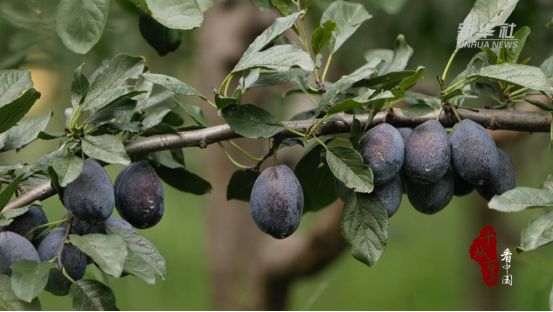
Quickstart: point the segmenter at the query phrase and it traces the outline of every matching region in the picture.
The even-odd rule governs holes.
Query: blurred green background
[[[345,253],[321,273],[296,283],[292,290],[289,308],[327,310],[342,309],[480,309],[488,307],[513,310],[548,309],[549,292],[553,283],[553,249],[550,245],[533,252],[514,255],[511,271],[515,282],[512,287],[486,287],[481,280],[479,266],[469,258],[468,251],[472,241],[486,224],[494,226],[498,233],[498,252],[518,245],[520,231],[538,211],[509,214],[484,211],[486,203],[475,193],[462,198],[455,198],[445,210],[432,217],[417,213],[404,198],[402,206],[391,222],[388,247],[376,267],[368,268]],[[21,67],[31,69],[36,89],[42,92],[42,97],[32,112],[33,116],[55,113],[47,130],[60,131],[63,127],[63,109],[69,104],[69,92],[72,70],[84,62],[89,74],[103,60],[121,52],[145,56],[151,71],[175,76],[194,85],[197,80],[197,43],[199,32],[195,30],[183,33],[183,44],[175,53],[161,59],[142,39],[138,30],[138,18],[118,1],[113,1],[105,33],[98,45],[86,56],[75,55],[64,48],[52,29],[47,27],[25,30],[12,26],[17,15],[40,8],[48,26],[56,3],[43,4],[38,1],[5,1],[0,2],[0,64],[26,48],[30,52]],[[208,277],[206,222],[206,195],[202,197],[180,193],[165,184],[166,213],[160,225],[141,233],[154,242],[167,261],[167,279],[150,286],[135,277],[116,279],[102,277],[98,270],[89,267],[87,274],[103,280],[115,291],[119,309],[147,310],[208,309],[213,307],[211,300],[211,281]],[[331,79],[346,73],[363,62],[363,52],[370,48],[391,48],[398,33],[403,33],[415,51],[409,67],[423,65],[428,68],[421,89],[437,93],[438,88],[435,78],[441,71],[454,47],[458,26],[473,4],[473,0],[420,0],[387,2],[375,1],[361,1],[373,15],[335,57]],[[521,134],[503,146],[512,158],[517,170],[517,185],[539,186],[553,170],[548,134]],[[510,20],[519,26],[528,25],[533,29],[523,56],[532,58],[531,64],[539,65],[543,59],[553,53],[553,29],[545,26],[553,17],[553,2],[546,0],[525,0],[520,2]],[[0,155],[0,165],[20,161],[33,162],[40,155],[55,148],[55,142],[38,141],[19,153],[8,153]],[[71,309],[71,299],[44,294],[40,298],[44,309]],[[192,171],[203,174],[208,164],[201,160],[202,151],[189,148],[186,152],[187,162]],[[64,209],[57,198],[50,198],[44,202],[49,218],[53,220],[64,215]],[[464,49],[454,64],[452,73],[460,71],[476,50]],[[313,26],[329,1],[314,0],[315,8],[310,17]],[[306,215],[299,230],[301,236],[316,220],[320,212]],[[109,166],[108,171],[114,180],[121,166]],[[390,14],[396,9],[393,3],[398,3],[399,12]],[[277,98],[280,91],[270,91]]]

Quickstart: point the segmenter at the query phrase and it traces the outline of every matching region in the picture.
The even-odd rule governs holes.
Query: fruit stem
[[[441,77],[441,80],[445,82],[448,72],[453,61],[455,57],[459,51],[461,49],[457,48],[456,48],[451,55],[448,61]]]
[[[449,93],[454,89],[466,81],[466,78],[463,78],[452,85],[448,87],[444,90],[442,92],[443,95],[447,95]]]
[[[324,84],[329,68],[332,61],[333,55],[333,53],[331,52],[328,57],[325,65],[321,79],[321,83]]]
[[[313,136],[313,138],[327,150],[328,150],[328,148],[324,142],[319,138],[317,136]]]
[[[261,161],[262,159],[263,158],[254,156],[247,151],[235,142],[232,140],[228,140],[229,144],[230,144],[244,155],[250,159],[257,162]]]
[[[57,221],[54,221],[47,223],[39,225],[31,229],[28,233],[29,234],[31,234],[42,228],[50,227],[54,227],[68,221],[68,217]]]
[[[303,133],[291,128],[285,128],[286,130],[299,136],[305,138],[306,136],[307,135]]]
[[[230,72],[224,79],[221,83],[221,85],[219,87],[219,94],[225,95],[224,94],[224,88],[227,82],[227,81],[232,75]]]
[[[527,91],[529,89],[525,87],[522,88],[517,90],[510,93],[510,96],[511,98],[523,93]]]
[[[461,121],[462,119],[457,111],[456,106],[454,105],[450,105],[451,108],[455,116],[458,121]]]
[[[72,217],[69,217],[68,219],[68,223],[65,230],[64,237],[64,238],[57,252],[57,257],[56,255],[57,261],[58,268],[59,267],[63,269],[62,258],[62,256],[64,247],[69,235],[72,225]]]
[[[224,153],[227,158],[232,164],[241,169],[249,169],[249,167],[242,164],[235,160],[230,154],[227,150],[225,146],[220,142],[218,142],[219,147],[220,146]]]
[[[74,128],[77,121],[80,115],[81,107],[83,106],[79,105],[78,105],[73,112],[71,116],[70,121],[68,125],[69,129],[73,129]]]
[[[216,109],[218,108],[217,105],[210,100],[208,99],[206,99],[206,102],[211,106]]]
[[[68,273],[66,271],[64,267],[62,267],[61,270],[63,275],[72,283],[76,283],[76,281],[70,277]]]
[[[229,86],[233,79],[233,75],[232,74],[229,74],[228,78],[229,77],[226,81],[225,88],[224,86],[224,91],[223,95],[226,97],[227,97]]]

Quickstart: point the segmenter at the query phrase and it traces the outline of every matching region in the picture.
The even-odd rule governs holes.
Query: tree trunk
[[[339,255],[345,246],[339,232],[339,222],[341,211],[341,203],[333,204],[321,218],[320,224],[309,234],[302,237],[298,233],[284,240],[276,240],[262,233],[253,222],[249,213],[249,205],[243,202],[226,200],[226,186],[235,169],[216,144],[212,144],[208,148],[205,164],[208,171],[207,175],[214,189],[207,199],[207,220],[208,250],[211,289],[211,299],[214,309],[285,309],[289,290],[292,283],[298,278],[318,272]],[[271,24],[276,16],[272,13],[262,13],[254,7],[249,0],[234,0],[216,4],[207,12],[205,21],[200,31],[198,60],[201,86],[204,94],[210,94],[223,80],[255,37]],[[261,155],[265,152],[261,147],[265,142],[244,141],[240,143],[254,154]],[[263,104],[263,90],[248,92],[247,100],[251,103]],[[206,107],[207,116],[211,124],[221,123],[221,119],[213,109]]]
[[[204,164],[207,169],[207,176],[213,187],[212,193],[206,198],[207,216],[208,255],[211,286],[211,301],[215,309],[234,309],[249,308],[250,299],[248,288],[250,271],[256,264],[258,242],[262,234],[251,220],[248,204],[237,200],[226,201],[227,184],[232,174],[236,169],[225,156],[217,144],[213,144],[208,149]],[[222,2],[215,2],[214,6],[206,12],[204,24],[200,30],[198,55],[199,61],[200,84],[204,94],[213,94],[213,88],[217,88],[245,50],[253,37],[271,21],[255,9],[248,0],[233,0]],[[216,111],[210,107],[205,107],[206,116],[211,124],[222,123]],[[248,142],[242,145],[254,154],[261,154],[262,150],[257,142]]]

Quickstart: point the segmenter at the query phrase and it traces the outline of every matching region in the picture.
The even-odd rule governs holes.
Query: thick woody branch
[[[171,134],[163,134],[140,139],[127,145],[126,150],[130,156],[171,149],[190,147],[199,147],[204,148],[213,143],[239,138],[241,137],[226,124],[196,130],[186,131]],[[544,112],[492,110],[481,109],[477,110],[457,109],[459,116],[463,119],[470,119],[489,129],[496,129],[532,132],[550,132],[552,116],[549,112]],[[359,115],[355,117],[368,128],[380,123],[387,122],[398,127],[414,127],[428,120],[437,119],[436,112],[418,117],[409,117],[397,110],[392,114],[379,112],[371,121],[368,115]],[[4,210],[25,206],[36,200],[43,200],[55,194],[55,192],[48,182],[21,195],[7,205]],[[336,116],[323,124],[317,131],[318,136],[348,132],[353,119],[352,115],[342,114]],[[285,127],[300,132],[306,132],[313,124],[314,120],[284,121]],[[451,113],[441,113],[439,120],[444,126],[451,127],[456,121]],[[285,129],[282,133],[278,134],[279,138],[293,137],[298,135]]]

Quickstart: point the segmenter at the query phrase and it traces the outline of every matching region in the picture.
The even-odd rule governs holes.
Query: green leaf
[[[107,105],[103,107],[90,116],[85,122],[97,125],[101,125],[107,122],[117,118],[124,118],[130,115],[137,105],[137,101],[129,98],[127,94],[127,96],[123,96],[113,101]],[[130,95],[137,93],[139,91],[132,91]]]
[[[333,34],[332,53],[336,52],[343,44],[360,26],[364,22],[372,17],[366,10],[362,4],[352,3],[344,1],[334,1],[323,13],[321,19],[321,26],[328,21],[333,21],[336,25],[336,29]]]
[[[365,61],[368,62],[372,61],[375,59],[379,59],[383,61],[385,65],[386,64],[391,62],[393,58],[394,52],[394,50],[388,49],[370,49],[365,52],[364,57]]]
[[[553,206],[553,193],[547,190],[527,187],[517,187],[498,196],[494,196],[488,204],[489,208],[492,209],[504,212],[517,212],[529,208],[549,206]]]
[[[386,208],[376,201],[370,200],[370,197],[358,193],[350,192],[345,200],[343,213],[341,223],[341,229],[342,235],[346,241],[351,246],[353,257],[369,266],[374,265],[381,257],[387,244],[388,237],[388,228],[389,222]]]
[[[301,88],[306,84],[304,82],[308,73],[302,69],[296,68],[291,68],[290,70],[282,72],[268,71],[260,71],[257,79],[251,85],[247,86],[252,88],[256,87],[264,87],[288,83],[292,82]]]
[[[315,115],[317,115],[321,112],[325,112],[339,94],[343,92],[352,87],[353,84],[374,74],[376,71],[375,67],[380,63],[380,60],[373,60],[348,75],[343,76],[335,83],[329,87],[328,87],[321,100],[319,106]]]
[[[224,109],[229,106],[234,105],[238,105],[239,103],[237,98],[231,97],[224,97],[219,95],[215,95],[215,103],[218,109],[220,110]]]
[[[50,119],[50,115],[42,117],[25,117],[7,131],[0,134],[0,151],[5,151],[15,149],[19,149],[25,146],[35,140],[41,131],[44,131]]]
[[[553,90],[544,73],[540,68],[532,66],[520,64],[513,64],[503,63],[505,64],[493,65],[481,68],[479,73],[472,76],[477,78],[477,76],[487,78],[504,81],[539,91],[550,92]]]
[[[304,196],[304,211],[317,211],[329,205],[336,200],[338,196],[336,191],[334,175],[326,164],[321,160],[321,155],[324,150],[323,145],[317,144],[307,152],[304,155],[297,164],[294,172],[301,184]]]
[[[176,78],[160,74],[145,73],[141,75],[145,79],[170,91],[180,95],[187,96],[196,96],[205,99],[207,98],[192,87]]]
[[[544,61],[540,66],[541,69],[544,73],[549,82],[553,82],[553,56],[551,56],[545,60]]]
[[[471,10],[462,23],[462,29],[460,29],[457,38],[457,48],[461,48],[480,39],[485,33],[484,29],[490,29],[498,26],[504,23],[513,11],[518,1],[519,0],[476,0]]]
[[[126,84],[127,80],[138,78],[145,68],[144,59],[140,57],[131,56],[126,54],[118,54],[105,66],[101,68],[93,81],[92,81],[87,94],[82,104],[82,109],[95,111],[100,109],[119,97],[130,92]]]
[[[82,69],[84,67],[84,63],[74,70],[73,76],[73,80],[71,86],[71,101],[73,108],[79,105],[86,94],[89,88],[89,82],[86,76],[83,74]]]
[[[349,111],[349,110],[359,108],[366,105],[371,102],[370,96],[372,96],[376,91],[372,89],[368,89],[358,96],[354,98],[344,100],[344,101],[340,102],[333,106],[329,109],[327,114],[330,115],[335,114],[340,112]],[[378,99],[378,94],[376,98]],[[392,97],[393,99],[393,94]]]
[[[44,262],[38,262],[27,260],[20,260],[11,265],[12,271],[11,286],[16,296],[20,299],[29,303],[41,293],[48,281],[49,273],[50,269],[55,267],[54,263]]]
[[[423,104],[431,107],[435,109],[439,109],[441,104],[440,98],[420,93],[410,92],[406,92],[405,95],[405,100],[408,104],[412,105],[416,105]]]
[[[125,165],[129,165],[130,160],[126,153],[123,143],[115,136],[107,134],[96,136],[85,135],[81,142],[82,150],[87,156],[110,163],[117,163]]]
[[[359,148],[359,144],[363,134],[363,128],[364,128],[360,121],[354,116],[352,121],[350,135],[349,134],[349,139],[354,149],[358,149]]]
[[[61,187],[65,187],[79,176],[82,170],[83,164],[83,159],[72,154],[68,154],[61,157],[55,159],[52,166],[58,178],[58,182]]]
[[[0,70],[0,107],[4,106],[12,102],[21,96],[22,92],[32,87],[33,83],[32,83],[30,71],[26,70]]]
[[[125,259],[128,254],[125,242],[122,238],[116,235],[89,234],[84,236],[76,235],[69,235],[70,242],[76,247],[92,258],[102,271],[114,277],[118,277],[122,275]]]
[[[379,71],[380,75],[386,74],[392,72],[400,71],[404,70],[407,66],[409,60],[413,54],[413,48],[407,44],[404,35],[400,34],[396,39],[392,58],[389,63],[386,64],[383,69]]]
[[[276,38],[289,29],[293,26],[296,20],[305,12],[301,11],[290,15],[275,19],[272,25],[264,31],[251,43],[238,62],[236,66],[232,71],[233,72],[237,71],[236,68],[240,66],[244,60],[251,59],[251,54],[261,51],[261,50]]]
[[[156,107],[156,108],[150,111],[142,121],[142,128],[144,129],[148,129],[160,124],[166,115],[171,112],[171,109],[163,107]]]
[[[326,155],[326,160],[330,169],[336,178],[344,183],[346,187],[360,193],[370,193],[373,189],[373,175],[369,166],[365,165],[361,156],[358,152],[350,148],[342,147],[334,147],[328,149]]]
[[[298,67],[308,72],[314,70],[314,65],[312,59],[306,52],[294,45],[276,45],[265,50],[257,52],[252,52],[247,55],[242,57],[239,62],[232,71],[233,73],[254,68],[264,68],[279,71],[286,71],[293,67]]]
[[[451,81],[450,86],[456,83],[461,80],[469,77],[474,76],[479,73],[480,69],[495,63],[491,63],[488,61],[488,57],[485,51],[481,51],[474,55],[464,70]],[[493,51],[489,53],[494,53]]]
[[[189,116],[199,125],[203,127],[207,127],[209,126],[208,122],[203,113],[201,108],[197,106],[191,104],[185,103],[177,102],[180,107],[183,111],[183,112]]]
[[[227,200],[235,199],[248,202],[250,201],[251,192],[254,184],[260,173],[256,171],[250,170],[236,170],[233,174],[229,182],[227,189]]]
[[[222,115],[233,131],[247,138],[269,138],[282,131],[284,127],[280,121],[279,121],[268,112],[256,106],[249,104],[242,105],[233,105],[222,110]]]
[[[0,206],[1,208],[5,207],[16,190],[23,177],[23,174],[22,174],[13,179],[11,183],[3,189],[0,193]]]
[[[117,228],[108,227],[107,228],[109,233],[120,236],[125,242],[128,252],[128,253],[124,266],[124,271],[141,278],[149,284],[155,284],[155,274],[158,274],[163,280],[166,275],[166,267],[164,259],[152,242],[133,231],[124,230]]]
[[[61,0],[58,5],[56,19],[56,30],[58,35],[66,47],[75,53],[84,54],[91,50],[94,45],[100,40],[107,20],[110,0]]]
[[[208,182],[199,176],[183,168],[177,168],[173,169],[162,166],[156,166],[154,168],[156,172],[163,181],[180,191],[197,195],[203,195],[211,192],[212,188],[209,182]]]
[[[284,16],[292,14],[294,11],[294,7],[291,2],[292,1],[286,0],[269,0],[273,7],[274,7]]]
[[[171,169],[181,168],[185,168],[184,158],[177,160],[175,156],[178,152],[181,156],[183,151],[179,149],[177,150],[167,150],[151,153],[149,154],[152,160],[156,163]]]
[[[519,249],[523,251],[528,251],[533,250],[539,247],[553,242],[553,211],[550,211],[537,217],[530,221],[526,228],[523,229],[521,233],[521,244]]]
[[[315,55],[319,54],[325,46],[326,46],[330,43],[332,39],[332,35],[336,28],[336,24],[331,20],[324,23],[316,28],[312,35],[311,43],[313,51]]]
[[[419,66],[416,70],[414,74],[411,75],[406,77],[402,80],[401,81],[397,87],[399,89],[405,91],[409,89],[414,86],[415,86],[416,82],[423,79],[424,77],[425,67]]]
[[[26,213],[29,209],[29,205],[24,207],[12,209],[5,211],[0,211],[0,226],[6,226],[10,224],[13,220],[15,218]]]
[[[115,296],[110,288],[99,282],[94,280],[80,280],[72,284],[70,289],[70,293],[73,299],[73,310],[90,311],[102,311],[104,310],[111,311],[117,310]]]
[[[401,108],[400,107],[401,112],[407,117],[410,118],[414,118],[426,115],[431,113],[434,112],[434,108],[425,104],[413,104],[415,105],[411,105]]]
[[[509,63],[517,63],[520,55],[525,45],[527,39],[531,32],[531,30],[528,26],[524,26],[515,32],[514,36],[518,44],[514,46],[508,48],[504,48],[505,57],[505,61]]]
[[[36,101],[40,97],[40,93],[32,88],[25,91],[22,96],[16,99],[10,103],[0,107],[0,133],[1,133],[7,130],[17,123],[30,109]]]
[[[36,311],[41,310],[41,306],[38,298],[29,303],[20,300],[15,294],[11,286],[10,277],[0,274],[0,307],[6,310],[10,310],[17,311],[15,310]]]
[[[202,11],[196,0],[166,0],[162,1],[152,0],[146,0],[147,5],[151,13],[152,17],[165,26],[172,29],[188,30],[201,26],[203,19]]]

